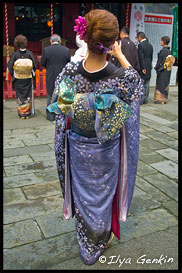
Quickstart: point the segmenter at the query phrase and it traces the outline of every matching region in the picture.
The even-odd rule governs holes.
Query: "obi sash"
[[[175,61],[175,57],[172,55],[168,55],[165,60],[164,64],[164,68],[167,68],[168,71],[171,71],[172,69],[172,67]]]
[[[95,92],[81,93],[76,92],[77,88],[76,84],[68,77],[65,76],[61,82],[58,87],[58,97],[57,101],[49,105],[47,108],[50,112],[54,112],[57,114],[64,114],[70,118],[71,123],[83,131],[90,132],[91,134],[95,131],[97,139],[100,144],[106,142],[116,134],[121,128],[129,117],[131,116],[132,112],[129,105],[117,97],[117,91],[113,89],[108,85],[103,87],[99,89]]]
[[[23,79],[32,78],[32,72],[33,64],[32,60],[31,60],[27,58],[24,58],[16,60],[13,67],[14,71],[14,77],[18,79]]]

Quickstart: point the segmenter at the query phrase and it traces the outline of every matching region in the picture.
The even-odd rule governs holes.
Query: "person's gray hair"
[[[53,42],[60,42],[61,41],[61,37],[58,35],[57,34],[53,34],[52,36],[51,34],[50,40]]]

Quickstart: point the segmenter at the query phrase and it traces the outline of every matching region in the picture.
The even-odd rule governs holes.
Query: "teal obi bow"
[[[114,90],[110,88],[106,87],[98,90],[95,94],[93,92],[87,93],[76,93],[76,85],[69,77],[65,77],[59,85],[58,90],[58,97],[57,102],[50,104],[47,108],[50,112],[54,112],[57,114],[64,114],[70,118],[72,123],[76,125],[79,128],[88,132],[95,130],[97,137],[99,143],[103,143],[108,140],[116,134],[124,124],[129,117],[131,116],[132,112],[129,105],[117,97]]]

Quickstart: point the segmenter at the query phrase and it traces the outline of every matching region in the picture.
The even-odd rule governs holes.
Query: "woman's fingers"
[[[121,50],[121,44],[118,44],[118,42],[116,40],[113,46],[112,45],[112,50],[111,50],[108,52],[109,54],[114,56],[115,57],[116,57],[122,53]]]

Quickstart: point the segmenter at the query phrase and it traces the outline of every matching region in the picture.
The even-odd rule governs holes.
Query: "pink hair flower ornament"
[[[80,16],[78,16],[78,19],[75,19],[76,26],[74,26],[74,31],[77,32],[78,36],[79,35],[81,40],[83,40],[85,36],[86,30],[87,25],[88,25],[84,17]]]

